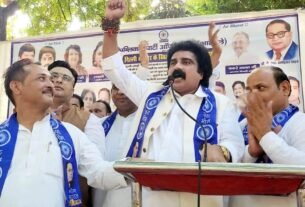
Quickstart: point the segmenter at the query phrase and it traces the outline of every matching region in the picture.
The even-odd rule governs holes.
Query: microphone
[[[207,139],[206,132],[205,132],[203,124],[199,122],[193,117],[182,107],[177,98],[174,92],[173,85],[174,82],[176,78],[180,78],[185,79],[185,72],[179,69],[177,70],[175,70],[172,75],[168,76],[168,77],[167,81],[163,83],[163,85],[167,85],[170,84],[170,87],[175,100],[175,101],[181,110],[191,119],[203,129],[204,143],[204,144],[200,146],[200,149],[201,151],[204,146],[203,162],[207,162]],[[201,160],[199,160],[198,163],[198,181],[197,200],[197,206],[200,207],[200,201],[201,183]]]
[[[175,70],[172,75],[168,77],[168,84],[170,84],[170,87],[174,97],[175,101],[180,109],[191,119],[203,129],[204,143],[201,147],[200,145],[200,149],[201,151],[204,146],[204,152],[202,161],[205,162],[207,162],[207,139],[206,132],[205,132],[203,124],[199,122],[186,111],[181,105],[176,96],[174,92],[173,85],[175,79],[177,78],[181,78],[185,79],[185,72],[184,72],[181,70]]]

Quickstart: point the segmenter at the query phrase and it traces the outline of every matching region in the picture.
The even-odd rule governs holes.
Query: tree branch
[[[59,5],[60,10],[62,14],[65,21],[68,22],[68,21],[65,15],[63,8],[61,4],[61,0],[57,0],[57,1]]]
[[[19,8],[17,1],[12,1],[7,5],[8,6],[4,8],[4,12],[7,17],[12,16]]]

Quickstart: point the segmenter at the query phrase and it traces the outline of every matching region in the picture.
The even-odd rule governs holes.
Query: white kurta
[[[22,207],[28,206],[35,207],[64,207],[64,202],[65,198],[63,182],[63,170],[61,154],[57,139],[54,134],[49,122],[49,115],[34,124],[32,132],[20,124],[13,158],[11,164],[3,189],[0,201],[0,206],[7,207],[5,206]],[[88,179],[88,183],[93,186],[108,189],[126,186],[126,182],[122,176],[114,171],[112,167],[113,163],[104,161],[95,145],[88,139],[84,133],[74,126],[68,123],[63,123],[72,138],[74,144],[79,173]]]
[[[102,155],[103,158],[105,158],[105,135],[104,130],[101,123],[102,118],[100,118],[95,115],[91,113],[88,120],[87,121],[84,130],[84,132],[90,140],[92,142],[95,144]]]
[[[271,159],[275,164],[298,165],[305,165],[305,140],[303,136],[305,136],[305,129],[304,125],[305,121],[305,114],[301,112],[295,113],[284,126],[278,134],[276,134],[273,132],[269,132],[261,138],[260,144],[265,152]],[[230,202],[230,207],[248,207],[250,203],[252,207],[297,207],[296,193],[292,193],[291,195],[287,196],[237,196],[231,197]],[[246,147],[245,152],[243,159],[243,162],[251,163],[256,161],[258,159],[253,157],[248,153],[248,147]]]
[[[182,112],[174,101],[170,90],[162,99],[157,108],[153,117],[149,123],[145,132],[141,157],[152,159],[158,161],[183,162],[195,162],[194,154],[193,137],[195,123]],[[103,60],[103,67],[108,78],[139,107],[135,119],[124,153],[126,154],[137,128],[146,98],[151,92],[160,90],[162,86],[153,84],[139,79],[126,69],[119,53]],[[217,107],[218,143],[228,148],[230,151],[234,162],[241,160],[244,149],[242,134],[237,122],[237,115],[234,111],[234,107],[226,97],[214,93]],[[149,191],[144,191],[143,200],[144,206],[176,207],[183,206],[196,206],[196,195],[189,193],[180,193],[165,191]],[[189,94],[179,98],[181,105],[191,114],[196,117],[203,98],[205,95],[200,88],[195,94]],[[202,206],[217,207],[223,206],[222,196],[202,196]]]
[[[104,139],[99,142],[106,142],[105,150],[103,153],[107,161],[111,161],[120,160],[126,156],[122,156],[124,148],[125,148],[132,122],[135,116],[135,112],[126,117],[120,116],[122,115],[117,114],[116,118],[106,138],[102,138]],[[131,188],[129,187],[112,190],[106,191],[98,189],[94,189],[93,198],[93,207],[131,207]],[[101,119],[100,127],[102,127],[102,124],[108,116]],[[100,143],[96,143],[97,145],[101,145]]]

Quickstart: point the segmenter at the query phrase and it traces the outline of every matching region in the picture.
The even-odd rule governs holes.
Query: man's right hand
[[[105,15],[106,18],[111,20],[115,19],[114,20],[120,19],[124,16],[126,9],[126,7],[125,0],[109,0],[106,8]]]

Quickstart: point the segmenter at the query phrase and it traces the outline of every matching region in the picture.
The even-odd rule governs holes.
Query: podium
[[[141,206],[141,186],[149,187],[153,190],[166,190],[182,192],[198,193],[198,189],[199,181],[198,177],[200,173],[200,195],[207,195],[287,195],[293,192],[297,192],[298,207],[303,207],[301,192],[305,190],[305,166],[269,164],[239,163],[201,163],[201,169],[200,171],[198,163],[149,162],[143,161],[137,161],[137,159],[132,159],[125,161],[116,161],[113,168],[127,177],[133,182],[139,183],[138,187],[139,195],[133,195],[133,206]]]

